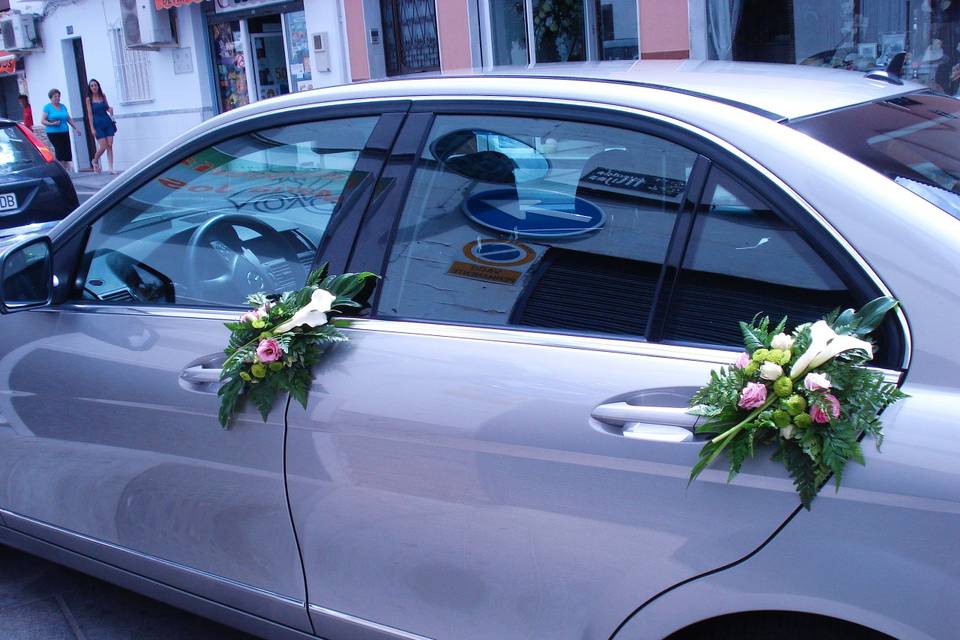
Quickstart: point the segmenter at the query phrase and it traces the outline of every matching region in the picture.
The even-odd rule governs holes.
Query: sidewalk
[[[106,172],[98,174],[92,171],[80,171],[82,172],[69,174],[72,180],[79,199],[81,203],[119,176],[119,174],[113,175]]]

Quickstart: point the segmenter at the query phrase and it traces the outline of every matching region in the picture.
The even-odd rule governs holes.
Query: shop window
[[[488,0],[488,21],[493,62],[497,65],[525,65],[529,63],[637,59],[639,55],[637,8],[636,0]],[[534,47],[527,46],[532,40]]]
[[[843,69],[862,72],[885,67],[896,53],[906,52],[905,77],[954,96],[960,89],[960,3],[955,0],[884,0],[835,2],[823,0],[690,0],[690,12],[706,22],[707,28],[699,34],[701,41],[693,46],[709,59],[792,63]]]
[[[435,1],[431,0],[381,0],[381,13],[387,74],[394,75],[439,70],[440,64]]]
[[[153,100],[150,78],[150,61],[146,52],[127,48],[122,30],[118,28],[109,30],[109,38],[116,81],[120,94],[120,103],[129,103],[149,101]]]

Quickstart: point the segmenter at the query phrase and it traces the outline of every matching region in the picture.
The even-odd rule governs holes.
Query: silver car
[[[231,111],[183,135],[92,198],[47,235],[9,241],[0,257],[0,299],[5,316],[0,324],[0,541],[259,635],[274,638],[616,638],[953,638],[960,627],[960,419],[960,102],[895,78],[809,68],[691,61],[557,67],[368,83],[297,94]],[[736,322],[763,312],[801,322],[883,295],[894,295],[903,305],[880,329],[876,365],[911,396],[883,415],[887,437],[880,452],[865,442],[866,466],[852,465],[838,493],[828,487],[805,512],[783,467],[759,454],[730,485],[719,463],[687,486],[701,443],[684,408],[695,389],[742,348]],[[249,292],[293,290],[323,261],[335,272],[371,270],[384,275],[341,344],[316,367],[307,409],[284,398],[265,424],[249,405],[226,431],[217,426],[218,378],[228,331]]]

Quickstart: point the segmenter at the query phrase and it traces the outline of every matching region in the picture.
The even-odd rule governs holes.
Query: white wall
[[[75,81],[68,77],[72,50],[70,39],[78,37],[82,40],[87,77],[99,79],[117,118],[118,130],[114,143],[117,170],[124,169],[187,129],[212,115],[207,52],[198,5],[178,10],[180,47],[190,47],[193,66],[191,73],[175,74],[172,49],[147,52],[152,100],[133,104],[122,103],[107,30],[121,25],[120,9],[118,0],[79,0],[69,3],[61,1],[47,4],[47,12],[39,26],[45,50],[25,55],[25,67],[31,102],[37,124],[42,106],[48,102],[47,93],[52,86],[59,88],[73,118],[82,118],[81,104],[84,97]],[[75,138],[74,156],[80,167],[89,167],[84,146]],[[14,1],[12,9],[42,11],[42,3]],[[66,33],[71,26],[73,34]]]
[[[330,64],[330,72],[317,72],[315,68],[315,56],[312,52],[312,39],[311,43],[311,67],[313,71],[312,81],[315,88],[344,84],[350,82],[347,64],[347,47],[345,39],[345,27],[341,5],[339,0],[305,0],[304,9],[308,32],[311,38],[314,33],[326,32],[328,36],[328,49]]]

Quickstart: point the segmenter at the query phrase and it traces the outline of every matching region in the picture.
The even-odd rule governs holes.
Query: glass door
[[[251,18],[247,20],[253,54],[253,74],[256,99],[265,99],[289,93],[290,89],[288,77],[286,54],[280,14],[258,18]]]

